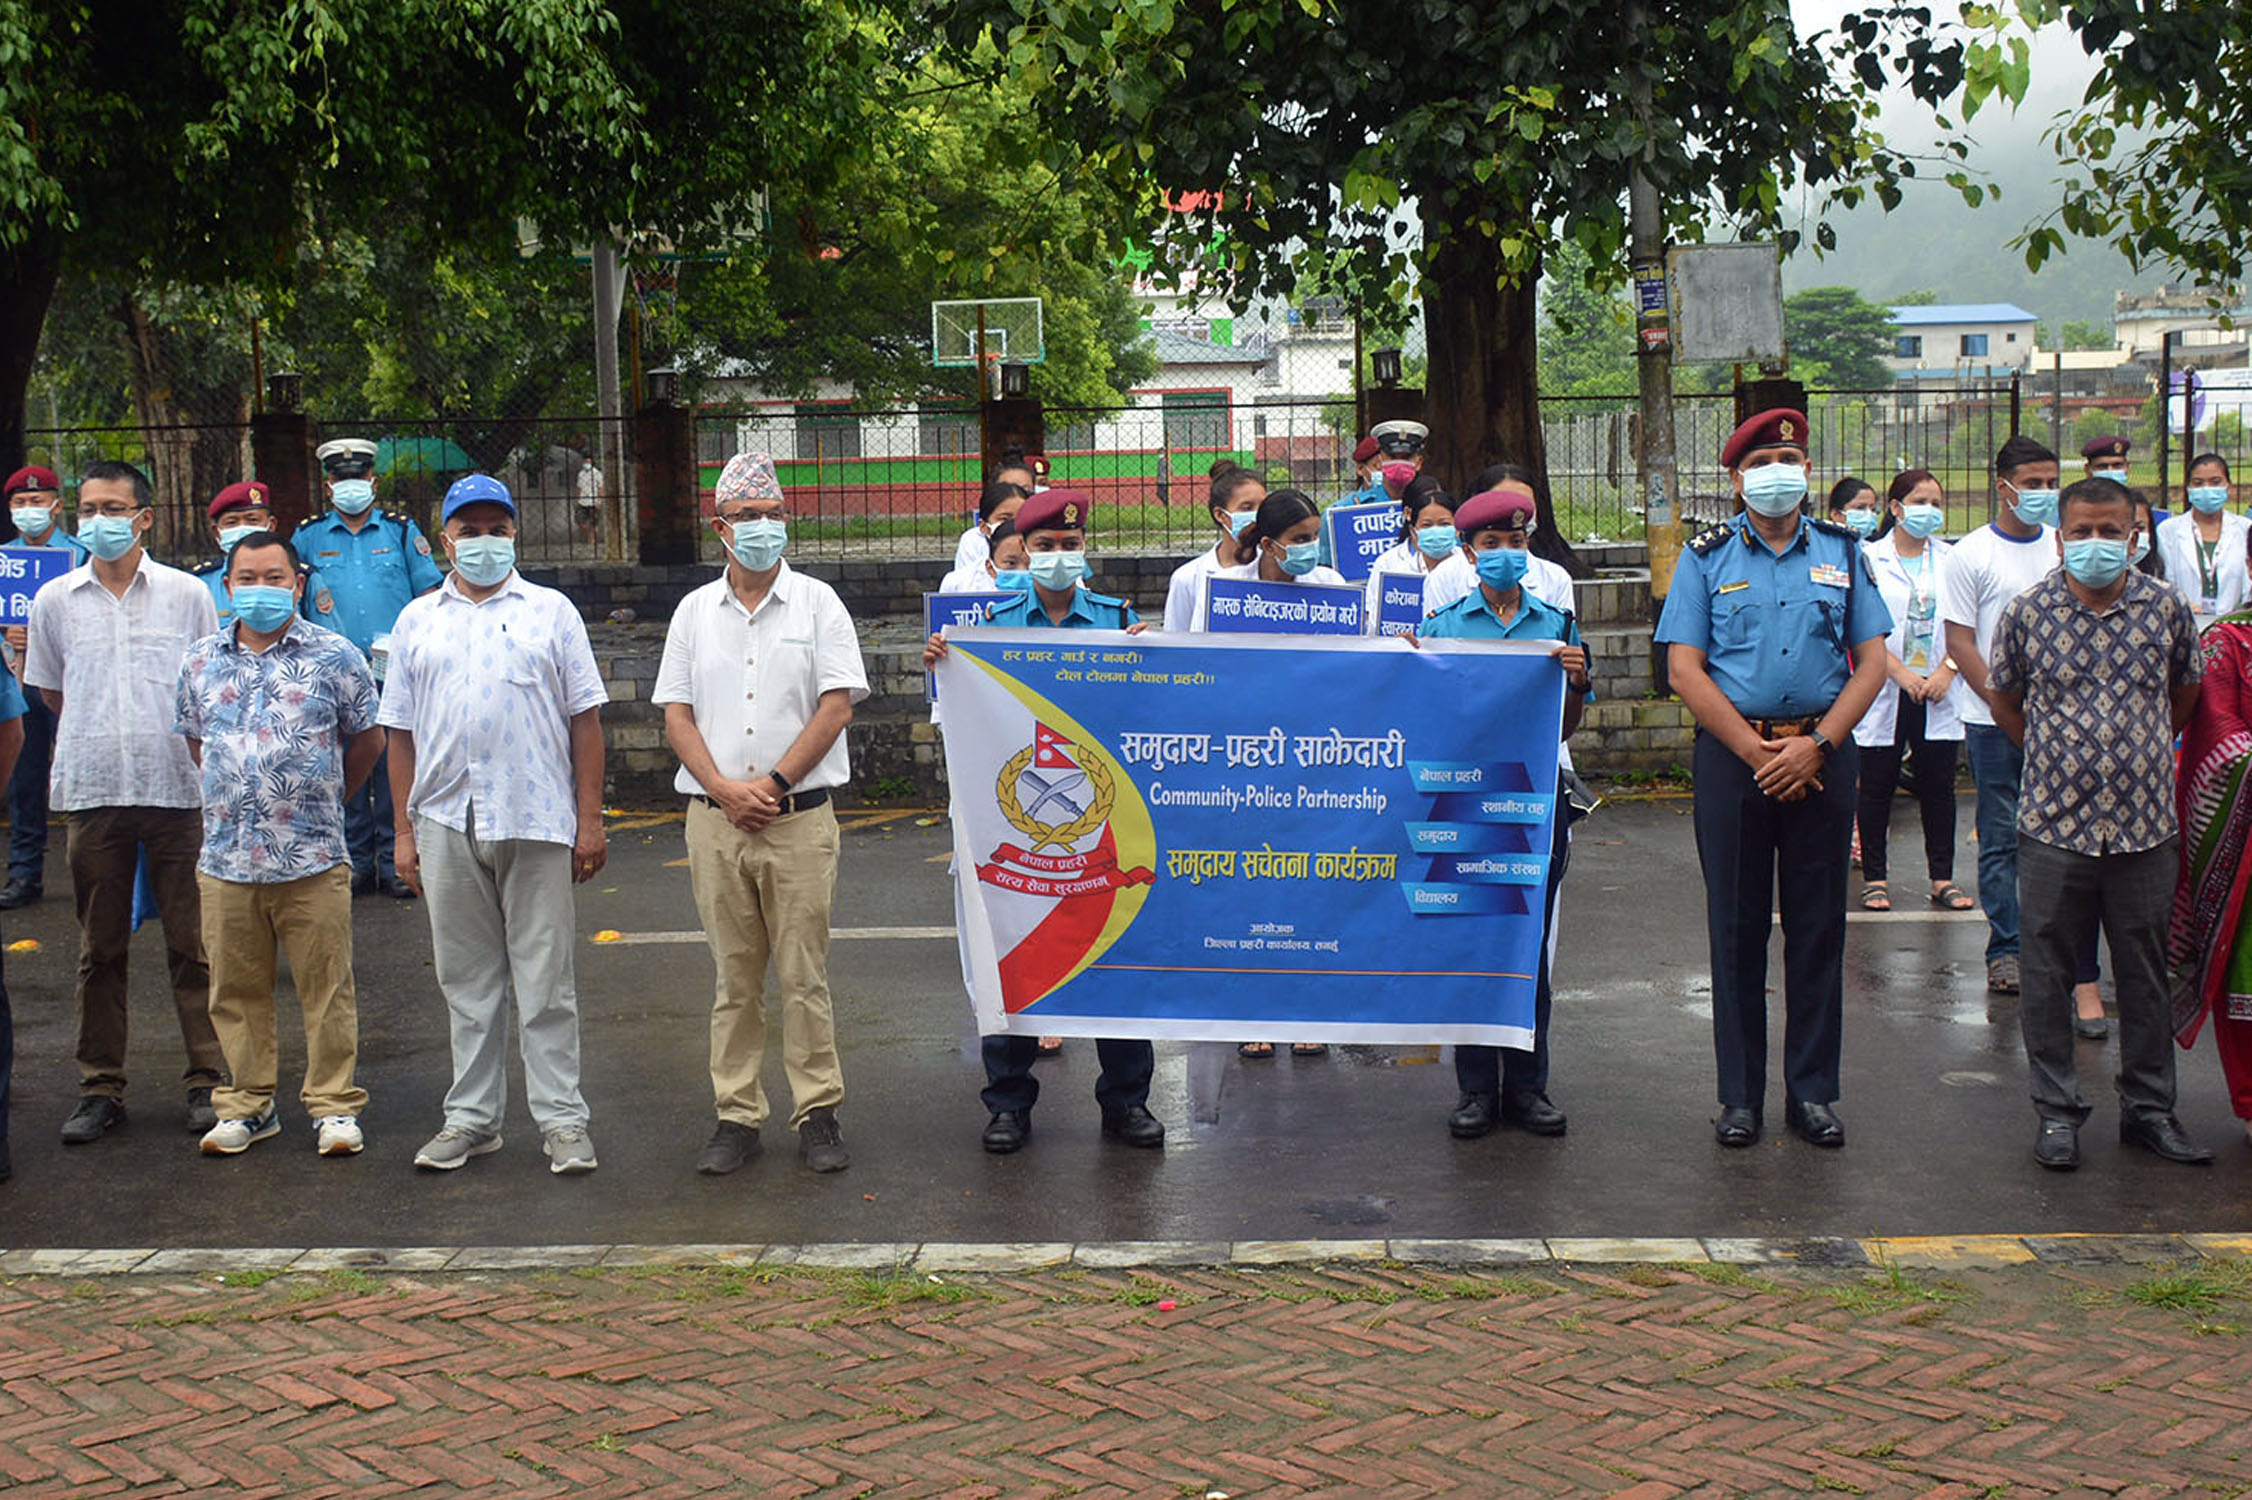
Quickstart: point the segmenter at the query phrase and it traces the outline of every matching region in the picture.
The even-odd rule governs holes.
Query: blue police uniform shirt
[[[85,562],[89,555],[87,547],[59,524],[55,524],[44,543],[33,544],[19,534],[0,546],[25,550],[66,550],[72,555],[74,567]]]
[[[375,511],[355,533],[334,510],[299,526],[290,539],[300,559],[318,573],[318,589],[309,577],[306,596],[312,601],[310,619],[351,639],[364,652],[369,652],[376,637],[390,631],[406,603],[441,584],[444,575],[434,560],[430,543],[413,520],[395,512]]]
[[[0,724],[20,718],[27,712],[27,702],[14,674],[0,670]]]
[[[1574,615],[1548,604],[1520,586],[1518,611],[1505,623],[1488,601],[1482,585],[1433,613],[1418,627],[1417,634],[1425,639],[1548,640],[1583,646]],[[1593,699],[1592,676],[1588,687],[1581,696]]]
[[[1078,629],[1123,629],[1139,622],[1139,617],[1133,606],[1122,599],[1096,593],[1082,586],[1075,590],[1072,604],[1060,624],[1050,618],[1046,608],[1031,591],[1016,594],[1004,601],[988,606],[988,624],[1006,626]]]
[[[1851,675],[1846,652],[1855,643],[1889,634],[1893,622],[1853,531],[1801,515],[1796,535],[1779,554],[1756,534],[1747,515],[1742,514],[1695,537],[1682,551],[1656,634],[1658,643],[1687,645],[1705,651],[1708,674],[1733,706],[1748,719],[1802,717],[1826,712]]]

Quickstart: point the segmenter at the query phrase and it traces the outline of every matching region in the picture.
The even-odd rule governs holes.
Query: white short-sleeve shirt
[[[1990,660],[1999,619],[2005,606],[2060,565],[2054,529],[2044,526],[2035,538],[2022,539],[2004,534],[1991,524],[1978,528],[1953,545],[1949,567],[1942,573],[1939,600],[1941,622],[1971,626],[1980,656]],[[1962,701],[1962,721],[1967,725],[1994,727],[1992,714],[1984,699],[1973,692]]]
[[[869,689],[858,641],[849,613],[830,584],[791,569],[785,561],[755,613],[746,609],[725,574],[687,595],[672,617],[652,696],[656,704],[687,704],[718,772],[731,780],[744,780],[771,770],[809,724],[823,693],[844,688],[855,705],[867,698]],[[792,784],[795,791],[846,785],[850,775],[845,735],[839,735],[815,767]],[[706,791],[683,765],[676,775],[675,788],[687,796]]]
[[[474,810],[474,835],[481,840],[518,839],[572,845],[577,835],[577,805],[569,741],[570,719],[609,700],[582,621],[567,595],[512,575],[494,594],[477,603],[465,597],[452,573],[441,587],[408,603],[392,627],[389,664],[377,721],[415,736],[415,770],[408,811],[466,833]]]
[[[1201,603],[1201,581],[1221,569],[1218,553],[1219,543],[1190,558],[1175,570],[1169,581],[1161,629],[1174,632],[1189,632],[1198,629]]]

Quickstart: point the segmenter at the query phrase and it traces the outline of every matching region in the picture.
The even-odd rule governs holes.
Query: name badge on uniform
[[[1816,584],[1842,588],[1849,587],[1851,581],[1849,573],[1844,569],[1830,565],[1816,565],[1810,569],[1810,580]]]
[[[1749,580],[1740,580],[1723,584],[1718,588],[1717,593],[1723,595],[1748,588],[1750,584]]]

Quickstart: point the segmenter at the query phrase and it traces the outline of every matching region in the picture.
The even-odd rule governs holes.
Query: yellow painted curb
[[[1860,1241],[1871,1262],[1942,1268],[2021,1265],[2033,1262],[2037,1257],[2018,1235],[1969,1235],[1873,1238]]]

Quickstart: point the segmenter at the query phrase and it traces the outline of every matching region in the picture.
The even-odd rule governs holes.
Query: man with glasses
[[[15,910],[42,900],[49,813],[48,786],[53,758],[55,719],[37,692],[26,692],[21,722],[24,735],[22,751],[6,787],[10,832],[7,880],[0,888],[0,910]],[[65,527],[59,478],[44,466],[27,466],[10,475],[1,488],[16,535],[4,545],[12,549],[65,551],[75,568],[88,554]],[[10,673],[20,675],[28,638],[24,625],[5,627]]]
[[[675,788],[690,798],[685,830],[693,888],[718,975],[708,1051],[718,1124],[694,1165],[705,1176],[734,1172],[758,1151],[769,1104],[759,1079],[765,1046],[764,979],[771,955],[780,989],[784,1060],[800,1160],[813,1172],[836,1172],[850,1164],[835,1114],[844,1094],[826,966],[840,835],[830,797],[851,775],[843,732],[869,688],[852,620],[833,588],[784,562],[787,504],[769,455],[749,452],[731,457],[715,488],[713,528],[728,552],[723,575],[687,596],[673,616],[652,698],[664,708],[667,738],[682,762]]]
[[[176,1012],[186,1050],[187,1129],[200,1136],[216,1123],[211,1094],[224,1077],[224,1056],[211,1021],[196,869],[202,843],[201,782],[185,741],[174,730],[175,692],[187,647],[218,628],[210,594],[196,578],[149,558],[142,545],[154,522],[149,479],[131,464],[105,460],[90,465],[81,482],[79,539],[92,554],[89,563],[39,593],[30,616],[24,681],[42,692],[58,721],[52,801],[69,815],[68,853],[82,937],[78,969],[80,1103],[61,1129],[65,1144],[89,1144],[126,1120],[127,963],[136,868],[143,848],[165,936]]]

